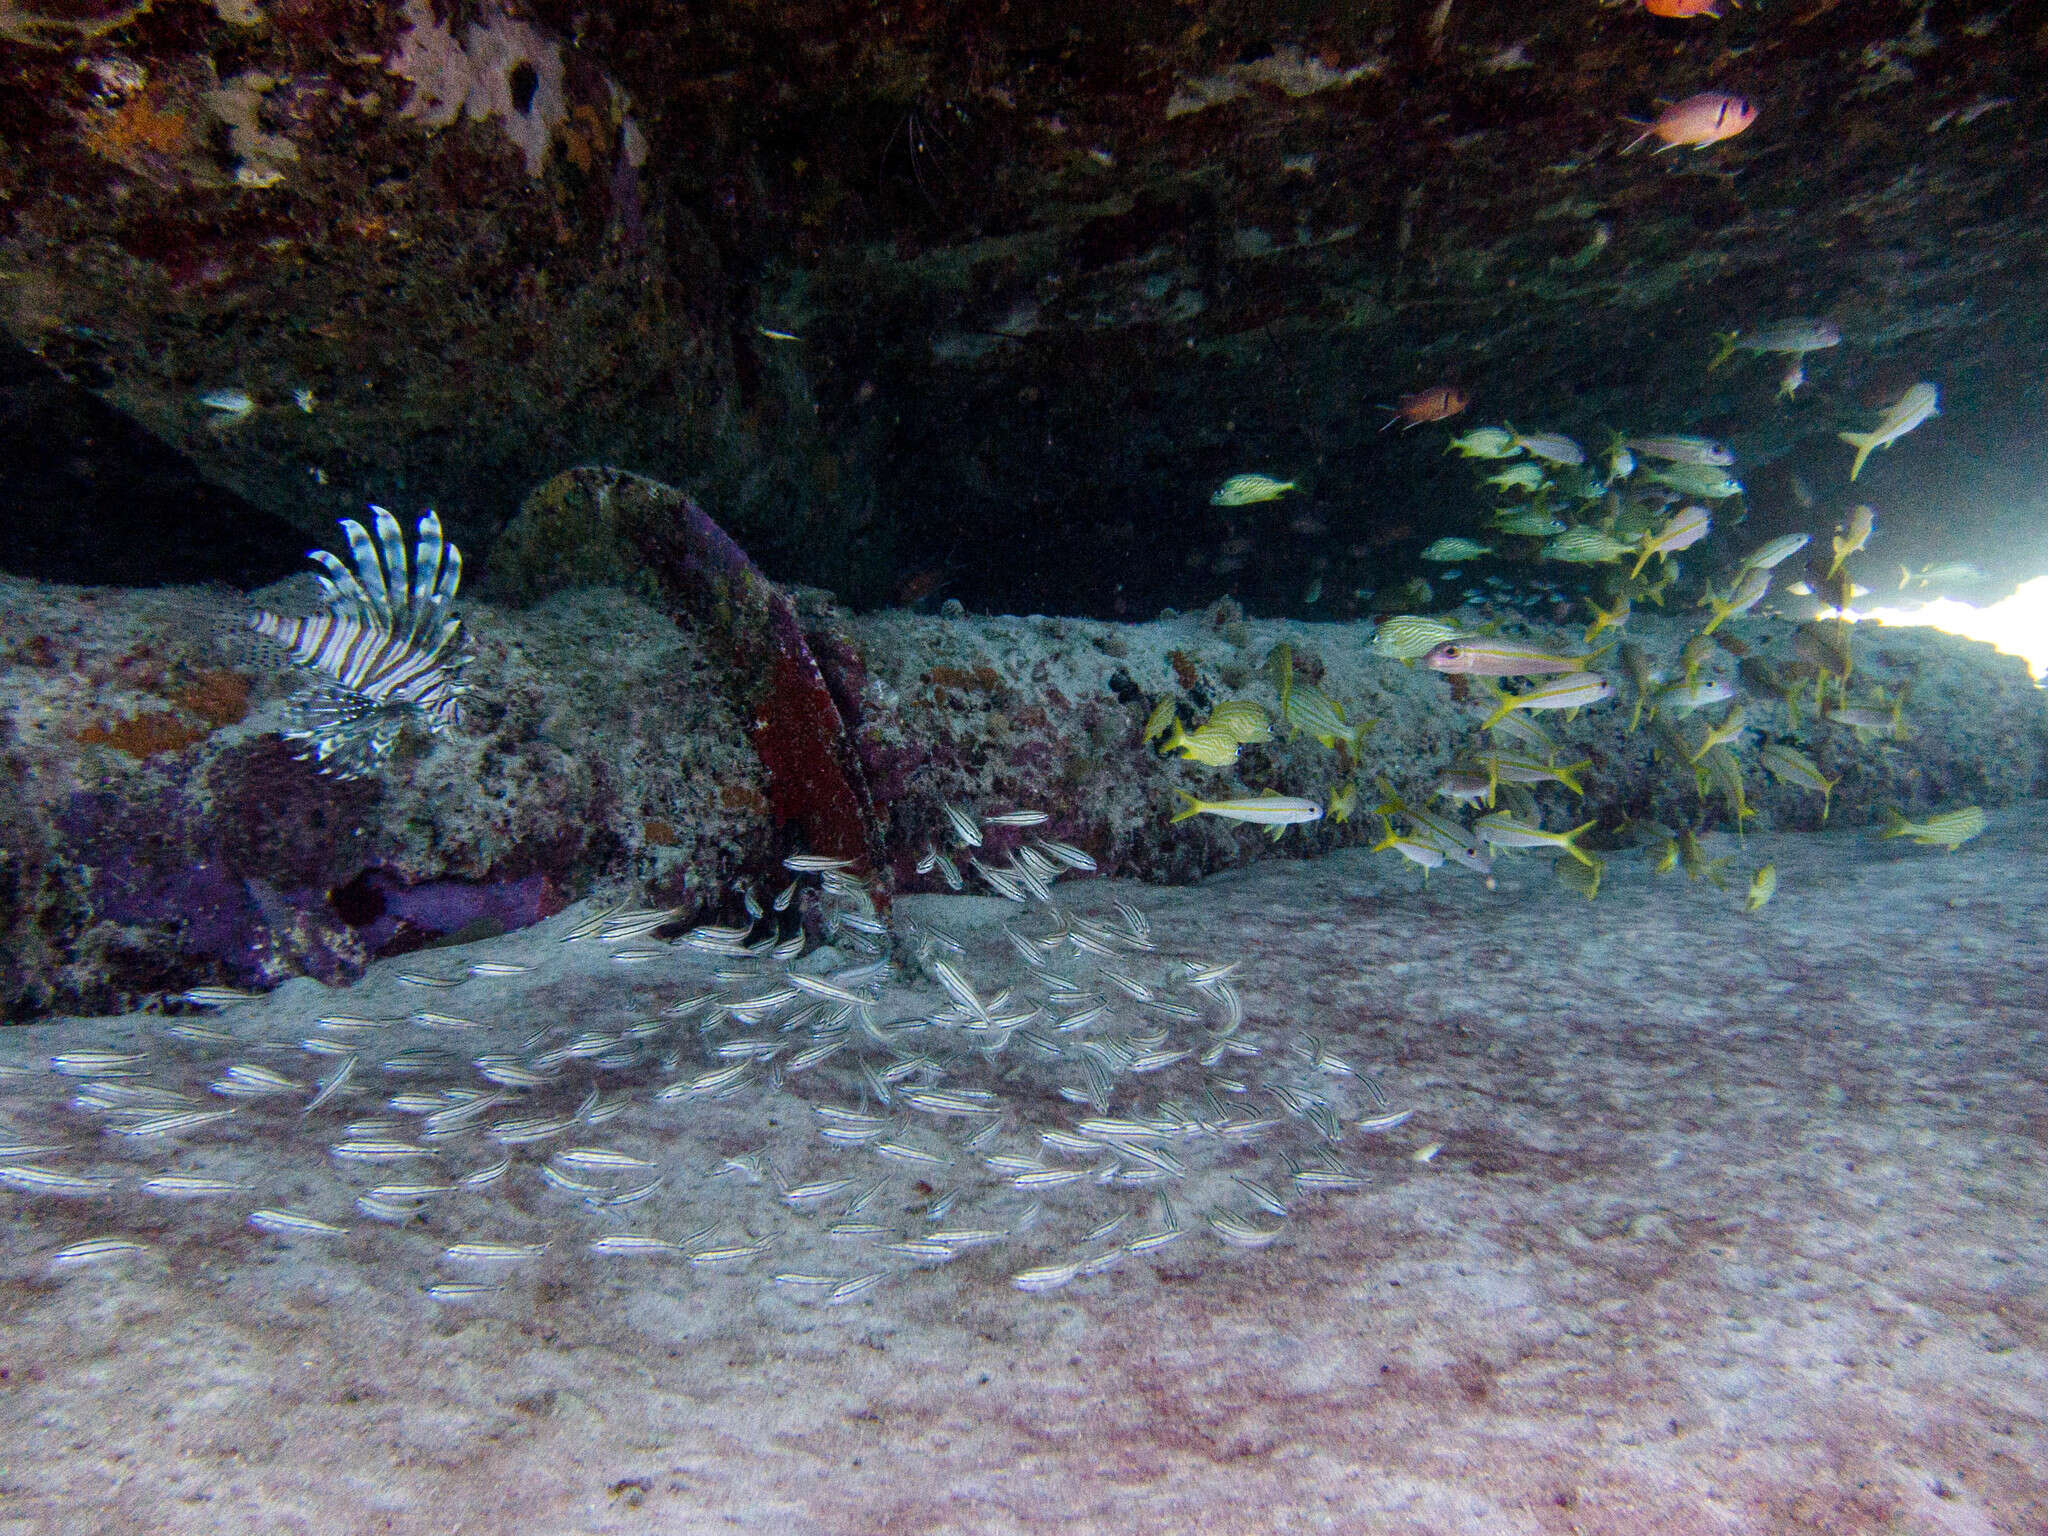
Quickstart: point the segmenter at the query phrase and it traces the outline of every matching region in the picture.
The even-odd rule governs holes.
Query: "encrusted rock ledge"
[[[410,732],[380,778],[339,782],[294,759],[274,731],[292,679],[238,663],[216,638],[247,605],[227,590],[78,589],[2,581],[0,600],[0,1002],[8,1017],[116,1011],[203,980],[265,986],[292,974],[348,979],[371,957],[528,923],[593,890],[706,914],[736,905],[730,886],[803,843],[811,784],[780,781],[758,751],[764,711],[789,703],[772,688],[774,648],[759,650],[744,678],[733,632],[612,586],[558,592],[523,610],[467,601],[473,691],[461,730],[432,738]],[[852,748],[840,761],[900,890],[936,885],[914,865],[942,828],[941,804],[1050,811],[1043,834],[1085,847],[1109,873],[1180,882],[1267,856],[1294,857],[1377,837],[1377,778],[1417,794],[1473,738],[1476,721],[1445,677],[1374,656],[1366,627],[1244,620],[1232,605],[1136,626],[1054,618],[843,614],[821,593],[796,592],[790,606]],[[1836,785],[1832,823],[1869,823],[1888,807],[2010,803],[2048,790],[2048,700],[2017,659],[1928,630],[1858,630],[1857,686],[1910,693],[1900,741],[1833,727],[1804,738]],[[1278,704],[1264,661],[1284,641],[1296,671],[1373,726],[1354,759],[1303,734],[1252,747],[1227,771],[1160,757],[1141,741],[1144,717],[1170,691],[1191,718],[1231,695]],[[1628,734],[1625,701],[1557,726],[1573,757],[1591,758],[1583,807],[1554,785],[1542,788],[1547,825],[1649,818],[1675,826],[1726,827],[1723,802],[1697,798],[1690,772],[1653,759],[1651,733]],[[1208,818],[1172,825],[1176,786],[1207,795],[1275,790],[1324,799],[1355,778],[1359,805],[1350,821],[1290,830],[1280,841]],[[1820,801],[1756,772],[1754,730],[1740,752],[1758,827],[1816,826]],[[1631,622],[1630,639],[1669,668],[1691,627],[1650,614]],[[1789,655],[1795,626],[1762,619],[1742,628],[1757,659]],[[1784,706],[1752,695],[1750,725],[1783,735]],[[810,685],[801,708],[816,711],[827,691]],[[996,860],[1016,833],[990,831]]]

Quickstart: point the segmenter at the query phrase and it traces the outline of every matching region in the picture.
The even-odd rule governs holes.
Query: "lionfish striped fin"
[[[358,588],[364,595],[365,605],[375,620],[385,620],[388,628],[389,599],[384,580],[382,560],[376,545],[362,524],[352,519],[341,523],[357,573]]]
[[[350,777],[366,771],[393,749],[407,717],[416,710],[431,734],[460,724],[461,620],[442,616],[460,586],[461,552],[445,541],[437,515],[429,510],[419,521],[413,561],[408,565],[403,529],[389,511],[373,505],[376,536],[354,519],[341,522],[356,571],[324,549],[310,555],[327,574],[317,578],[329,611],[300,619],[261,611],[246,620],[251,631],[283,648],[291,664],[313,674],[314,680],[288,703],[286,737],[307,742],[322,766]]]

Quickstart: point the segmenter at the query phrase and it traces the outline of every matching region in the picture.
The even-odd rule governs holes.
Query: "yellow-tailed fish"
[[[1516,744],[1542,756],[1545,760],[1554,760],[1558,749],[1557,741],[1531,716],[1511,713],[1494,722],[1488,729],[1491,734],[1502,741]],[[1483,711],[1485,706],[1482,700],[1480,706]]]
[[[1490,774],[1462,769],[1450,769],[1440,775],[1433,788],[1433,793],[1439,797],[1459,803],[1490,803],[1493,795],[1493,780]]]
[[[1664,595],[1678,575],[1677,565],[1666,562],[1655,577],[1643,576],[1634,579],[1628,583],[1628,593],[1635,599],[1655,604],[1660,608],[1664,606]]]
[[[1544,471],[1537,465],[1532,463],[1516,464],[1497,474],[1486,477],[1485,483],[1503,490],[1521,489],[1533,492],[1546,483]]]
[[[1766,864],[1756,871],[1749,886],[1745,901],[1745,910],[1754,913],[1771,899],[1777,887],[1777,872],[1774,864]]]
[[[1656,744],[1656,751],[1662,758],[1677,764],[1692,765],[1699,747],[1686,722],[1679,717],[1659,713],[1650,720],[1648,729]],[[1695,777],[1700,786],[1699,792],[1704,798],[1705,790],[1704,775],[1695,766]]]
[[[1970,564],[1959,561],[1925,565],[1916,573],[1902,564],[1899,591],[1910,585],[1916,585],[1921,588],[1954,585],[1971,585],[1985,580],[1984,573]]]
[[[1389,822],[1383,837],[1367,851],[1371,852],[1394,851],[1423,869],[1425,884],[1429,870],[1441,866],[1446,856],[1444,851],[1432,843],[1416,838],[1398,834]]]
[[[1718,725],[1711,725],[1702,745],[1689,761],[1697,765],[1703,757],[1716,746],[1733,741],[1738,741],[1747,728],[1746,707],[1737,703]]]
[[[1822,822],[1824,826],[1830,808],[1832,790],[1840,778],[1828,779],[1813,760],[1794,747],[1781,743],[1769,743],[1759,753],[1760,764],[1778,781],[1822,793],[1824,800]]]
[[[1511,509],[1503,508],[1496,513],[1494,526],[1497,531],[1521,537],[1548,538],[1566,532],[1567,525],[1553,515],[1533,505]]]
[[[1427,655],[1435,646],[1461,634],[1456,626],[1437,619],[1412,615],[1396,615],[1380,620],[1371,643],[1374,654],[1390,659],[1411,660]]]
[[[1725,745],[1707,747],[1696,766],[1696,772],[1704,773],[1709,783],[1722,794],[1724,801],[1735,818],[1738,835],[1742,832],[1747,820],[1757,814],[1746,800],[1746,789],[1738,760]]]
[[[1719,348],[1707,371],[1712,371],[1723,363],[1738,349],[1760,354],[1777,353],[1796,357],[1838,345],[1842,339],[1839,327],[1829,320],[1801,318],[1775,322],[1749,332],[1733,331],[1718,336]]]
[[[1533,456],[1552,463],[1574,466],[1583,465],[1586,457],[1583,449],[1574,441],[1560,434],[1547,432],[1527,433],[1518,432],[1509,425],[1506,429],[1511,433],[1514,442]]]
[[[1589,821],[1566,832],[1552,832],[1519,820],[1505,812],[1495,812],[1480,818],[1473,829],[1482,840],[1497,847],[1520,848],[1552,847],[1568,853],[1581,862],[1592,866],[1596,861],[1592,856],[1577,846],[1577,840],[1596,825],[1596,821]]]
[[[1457,820],[1422,809],[1412,808],[1396,797],[1380,809],[1383,815],[1389,808],[1410,820],[1417,835],[1440,846],[1453,857],[1485,873],[1490,864],[1483,847],[1470,828]]]
[[[1654,699],[1659,683],[1644,651],[1632,642],[1624,642],[1619,649],[1620,658],[1633,686],[1636,697],[1628,729],[1631,735],[1638,729],[1644,710],[1647,704],[1654,719],[1655,714]]]
[[[1734,698],[1737,690],[1733,683],[1716,679],[1671,684],[1657,690],[1654,696],[1657,707],[1661,710],[1682,714],[1715,704],[1726,702]]]
[[[1710,534],[1712,526],[1711,515],[1705,507],[1689,505],[1682,508],[1668,520],[1660,530],[1643,541],[1636,561],[1628,576],[1633,580],[1652,556],[1665,557],[1701,541]]]
[[[1597,858],[1586,864],[1568,860],[1558,860],[1553,862],[1553,875],[1558,883],[1590,900],[1597,898],[1605,870],[1605,861]]]
[[[1474,833],[1461,822],[1423,809],[1412,808],[1403,802],[1385,779],[1377,781],[1387,801],[1376,809],[1383,818],[1391,812],[1405,816],[1412,824],[1412,838],[1416,841],[1435,847],[1453,861],[1472,869],[1487,879],[1489,889],[1494,888],[1491,876],[1492,859]]]
[[[1418,558],[1434,563],[1459,563],[1474,560],[1489,555],[1493,552],[1491,547],[1469,539],[1454,537],[1444,537],[1436,540],[1421,552]]]
[[[1205,725],[1228,734],[1242,745],[1261,743],[1272,739],[1269,715],[1262,706],[1252,700],[1232,699],[1217,703]]]
[[[1631,600],[1628,595],[1622,594],[1611,609],[1603,609],[1592,599],[1585,599],[1586,605],[1594,616],[1594,622],[1586,629],[1583,642],[1589,645],[1609,627],[1618,629],[1625,625],[1631,614]]]
[[[1515,442],[1513,433],[1503,428],[1488,427],[1474,429],[1452,439],[1446,451],[1456,451],[1467,458],[1502,459],[1518,456],[1524,450]]]
[[[1811,541],[1810,534],[1798,533],[1785,535],[1771,540],[1751,552],[1742,562],[1742,568],[1771,569],[1805,548]]]
[[[1721,873],[1733,856],[1724,856],[1718,859],[1709,859],[1702,844],[1690,829],[1682,829],[1678,837],[1680,862],[1689,879],[1694,880],[1705,878],[1718,888],[1725,889],[1725,882]]]
[[[1634,546],[1599,529],[1588,526],[1571,527],[1544,545],[1540,553],[1542,558],[1565,563],[1598,564],[1619,561],[1633,552]]]
[[[1675,435],[1628,439],[1625,445],[1637,454],[1662,461],[1721,467],[1731,466],[1735,461],[1734,452],[1723,445],[1702,437]]]
[[[1729,618],[1745,613],[1762,600],[1769,590],[1772,574],[1768,567],[1745,567],[1725,600],[1709,589],[1699,605],[1712,607],[1712,617],[1702,633],[1710,636]]]
[[[1822,711],[1823,716],[1829,723],[1847,726],[1857,731],[1860,740],[1868,732],[1903,740],[1910,734],[1903,724],[1903,710],[1909,690],[1908,685],[1901,687],[1888,706],[1884,702],[1881,690],[1877,695],[1879,702],[1875,707],[1840,705]]]
[[[1935,815],[1918,822],[1908,820],[1895,810],[1887,812],[1884,838],[1908,837],[1917,844],[1925,846],[1940,846],[1952,853],[1964,843],[1978,836],[1986,829],[1987,817],[1981,808],[1972,806]]]
[[[1226,819],[1273,827],[1279,827],[1314,822],[1323,816],[1323,807],[1313,800],[1269,794],[1261,796],[1219,801],[1202,800],[1185,790],[1176,789],[1187,804],[1171,818],[1175,824],[1199,814],[1210,814]]]
[[[1915,384],[1893,405],[1884,412],[1877,425],[1867,433],[1842,432],[1837,436],[1857,450],[1849,478],[1855,481],[1870,453],[1876,449],[1889,446],[1938,413],[1938,389],[1933,383],[1924,381]]]
[[[1292,729],[1289,736],[1304,729],[1327,749],[1335,749],[1340,743],[1355,750],[1358,742],[1376,722],[1347,723],[1342,706],[1314,686],[1304,684],[1293,688],[1287,706],[1287,718]]]
[[[1645,472],[1644,477],[1652,482],[1669,487],[1687,495],[1713,500],[1725,499],[1743,493],[1742,483],[1720,467],[1679,463],[1669,463]]]
[[[1584,792],[1578,776],[1593,765],[1590,757],[1562,765],[1516,754],[1491,752],[1478,754],[1474,760],[1486,767],[1492,780],[1528,784],[1548,782],[1561,783],[1573,793],[1582,797]]]
[[[1291,646],[1282,642],[1271,649],[1263,665],[1265,670],[1274,683],[1280,698],[1281,718],[1285,719],[1292,686],[1293,672],[1293,662]]]
[[[1703,633],[1689,638],[1682,649],[1681,660],[1684,682],[1689,683],[1697,682],[1700,671],[1709,663],[1717,658],[1718,647]]]
[[[1867,505],[1858,503],[1852,510],[1841,529],[1832,536],[1833,559],[1827,569],[1826,578],[1832,580],[1848,556],[1863,549],[1874,530],[1874,510]]]
[[[1521,710],[1577,709],[1612,698],[1614,691],[1612,684],[1605,678],[1593,673],[1574,672],[1544,679],[1521,693],[1503,696],[1481,728],[1488,728],[1511,712]]]
[[[1183,758],[1200,762],[1211,767],[1229,767],[1236,763],[1241,745],[1230,733],[1204,725],[1191,732],[1186,731],[1176,718],[1160,747],[1162,753],[1179,753]]]
[[[1142,739],[1148,743],[1166,734],[1176,720],[1176,700],[1169,694],[1156,704],[1145,722]]]
[[[1327,814],[1332,821],[1340,824],[1347,823],[1355,807],[1357,790],[1355,782],[1347,781],[1334,792],[1330,798]]]
[[[1210,504],[1229,507],[1249,505],[1275,500],[1296,487],[1296,482],[1277,480],[1264,474],[1250,473],[1230,477],[1211,495]]]
[[[1652,871],[1659,876],[1672,872],[1678,865],[1680,850],[1678,839],[1674,837],[1668,837],[1655,847],[1652,857]]]

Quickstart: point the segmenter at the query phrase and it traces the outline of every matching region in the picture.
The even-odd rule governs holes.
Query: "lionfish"
[[[444,614],[460,585],[461,551],[445,541],[437,515],[429,509],[417,524],[417,545],[409,568],[401,524],[386,509],[372,505],[377,538],[352,518],[341,522],[356,568],[353,573],[331,552],[316,549],[308,555],[328,573],[317,578],[328,612],[294,619],[266,611],[249,616],[246,627],[284,649],[288,661],[313,679],[286,704],[284,738],[301,743],[323,771],[345,779],[365,776],[392,752],[408,721],[418,719],[432,735],[458,725],[463,686],[458,677],[467,658],[460,645],[461,621]]]

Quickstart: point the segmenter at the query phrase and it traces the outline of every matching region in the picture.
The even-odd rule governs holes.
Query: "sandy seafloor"
[[[658,1196],[602,1213],[533,1177],[549,1147],[524,1146],[503,1183],[429,1201],[427,1221],[402,1231],[353,1213],[353,1188],[470,1170],[493,1154],[474,1132],[423,1166],[353,1167],[325,1150],[405,1083],[373,1071],[377,1052],[451,1037],[401,1024],[366,1049],[356,1096],[306,1116],[301,1093],[250,1104],[231,1122],[139,1148],[62,1103],[79,1085],[47,1071],[52,1052],[147,1041],[156,1082],[193,1088],[236,1059],[311,1079],[324,1062],[280,1049],[157,1041],[162,1017],[65,1021],[0,1033],[0,1139],[61,1147],[11,1161],[119,1179],[113,1193],[73,1198],[0,1190],[0,1532],[1657,1532],[2037,1532],[2048,1529],[2043,1136],[2048,1133],[2048,806],[2029,804],[1953,856],[1853,832],[1752,837],[1739,871],[1771,858],[1782,882],[1766,909],[1621,855],[1593,904],[1554,885],[1545,859],[1503,863],[1499,890],[1360,853],[1264,864],[1187,889],[1068,882],[1061,900],[1104,917],[1117,895],[1149,914],[1162,961],[1236,958],[1255,1058],[1227,1058],[1220,1071],[1281,1070],[1311,1034],[1415,1115],[1390,1131],[1356,1129],[1375,1107],[1359,1081],[1321,1072],[1349,1117],[1336,1151],[1362,1189],[1300,1195],[1270,1248],[1230,1249],[1200,1224],[1238,1170],[1286,1187],[1278,1140],[1186,1154],[1178,1240],[1042,1295],[1013,1289],[1012,1272],[1083,1251],[1078,1233],[1118,1209],[1132,1219],[1094,1252],[1162,1223],[1156,1188],[1076,1184],[1046,1192],[1036,1229],[928,1269],[820,1235],[838,1212],[794,1213],[720,1159],[761,1150],[795,1181],[871,1173],[885,1186],[861,1213],[902,1233],[924,1224],[917,1170],[818,1140],[813,1102],[858,1103],[840,1063],[724,1099],[653,1103],[651,1090],[706,1063],[616,1071],[619,1117],[557,1139],[642,1152],[665,1173]],[[467,1053],[653,1019],[719,963],[687,951],[627,966],[596,942],[559,942],[580,908],[526,933],[384,963],[347,994],[300,982],[214,1017],[243,1041],[296,1041],[319,1014],[440,1009],[486,1021],[456,1042]],[[906,1138],[951,1151],[967,1196],[944,1222],[1000,1228],[1029,1203],[974,1166],[963,1125],[917,1118]],[[916,898],[897,912],[952,926],[985,993],[1016,967],[983,902]],[[991,1151],[1090,1112],[1052,1096],[1043,1064],[981,1075],[1010,1105]],[[763,1256],[728,1266],[587,1253],[601,1231],[689,1236],[697,1247],[768,1237]],[[177,1203],[136,1193],[138,1178],[169,1169],[250,1180],[247,1196]],[[275,1239],[242,1224],[257,1204],[303,1209],[350,1227],[347,1236]],[[497,1269],[441,1260],[451,1241],[550,1239],[545,1256]],[[127,1261],[52,1272],[51,1252],[116,1232],[151,1245]],[[470,960],[532,964],[524,975],[429,992],[395,982],[399,970],[459,975]],[[888,1272],[891,1279],[843,1306],[772,1274]],[[506,1289],[463,1304],[429,1300],[424,1283],[498,1275]],[[1127,1078],[1116,1112],[1179,1090]],[[1301,1156],[1317,1143],[1293,1120],[1275,1137]]]

